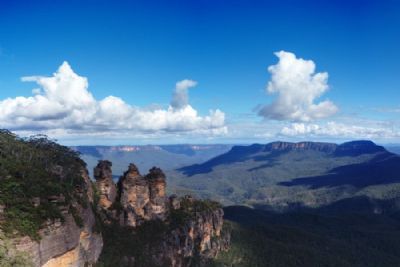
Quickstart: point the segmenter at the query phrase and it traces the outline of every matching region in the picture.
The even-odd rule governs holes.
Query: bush
[[[33,264],[25,253],[19,252],[15,250],[16,249],[12,247],[10,240],[7,239],[4,235],[0,233],[0,266],[3,267],[33,267]]]

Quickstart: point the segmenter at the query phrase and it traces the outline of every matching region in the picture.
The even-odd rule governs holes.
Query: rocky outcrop
[[[34,266],[53,267],[58,267],[63,266],[74,267],[85,266],[85,264],[94,264],[97,260],[102,250],[103,243],[101,234],[95,233],[91,230],[92,226],[90,223],[85,225],[83,229],[77,226],[71,215],[65,213],[65,222],[61,223],[60,221],[52,222],[40,231],[41,240],[37,242],[26,236],[15,240],[15,245],[18,250],[26,252],[29,254]],[[87,216],[92,217],[88,212]]]
[[[108,209],[114,202],[117,195],[117,190],[112,178],[112,173],[111,169],[112,163],[106,160],[101,160],[98,164],[94,169],[94,177],[96,181],[96,186],[98,191],[99,197],[99,204],[101,208]]]
[[[76,194],[86,194],[90,203],[80,204],[74,199],[70,205],[61,207],[61,211],[64,219],[48,220],[39,232],[40,240],[34,240],[27,236],[18,238],[14,238],[13,242],[17,250],[26,252],[31,260],[34,266],[53,267],[61,267],[66,266],[71,267],[90,266],[96,262],[102,250],[103,245],[102,234],[94,231],[95,225],[95,215],[91,207],[91,200],[93,199],[91,183],[86,170],[82,172],[82,177],[85,182],[83,188],[77,188]],[[64,204],[64,196],[49,196],[49,200],[60,205]]]
[[[118,181],[118,193],[116,190],[116,186],[112,180],[111,163],[107,161],[100,161],[95,170],[96,184],[100,197],[99,206],[106,211],[106,217],[111,219],[118,220],[121,225],[134,227],[139,225],[146,221],[158,219],[165,220],[167,213],[167,199],[165,194],[166,182],[165,174],[158,168],[152,168],[146,176],[142,176],[137,168],[134,164],[130,164],[128,169]],[[113,209],[112,205],[114,201],[118,202],[114,205],[121,209]],[[109,219],[107,222],[110,223]]]
[[[223,230],[223,210],[220,208],[197,211],[182,224],[168,234],[158,248],[158,252],[154,253],[153,258],[154,262],[159,266],[171,266],[176,267],[191,266],[195,263],[200,266],[206,264],[208,260],[215,258],[219,252],[228,250],[230,242],[230,233]]]
[[[101,258],[99,262],[107,266],[112,263],[124,266],[155,266],[165,267],[209,266],[209,264],[220,252],[228,249],[230,242],[230,232],[225,229],[223,222],[223,210],[214,202],[197,200],[187,197],[182,198],[172,198],[175,203],[179,202],[178,208],[174,209],[171,202],[170,207],[169,215],[163,222],[159,220],[150,220],[134,228],[129,228],[118,226],[108,227],[108,233],[106,239],[106,244],[110,244],[110,248],[106,245],[105,251],[114,251],[112,258],[104,261]],[[124,233],[124,238],[121,242],[118,247],[113,247],[115,244],[110,241],[120,237],[120,232]]]
[[[179,198],[176,196],[166,197],[166,177],[160,168],[152,168],[147,175],[142,176],[134,164],[130,164],[128,169],[120,179],[117,187],[112,180],[111,163],[107,161],[100,161],[95,170],[96,180],[94,191],[86,169],[81,172],[83,184],[75,189],[74,198],[66,204],[64,195],[54,196],[48,196],[48,200],[38,199],[32,200],[35,205],[40,205],[44,201],[48,201],[58,205],[62,213],[62,219],[49,220],[40,228],[38,241],[26,236],[12,239],[13,244],[17,251],[22,251],[27,254],[34,267],[73,267],[94,266],[98,260],[103,250],[103,234],[96,231],[98,222],[95,218],[101,218],[103,225],[103,230],[108,229],[106,244],[110,246],[119,246],[117,240],[122,239],[128,242],[121,249],[134,246],[135,250],[131,253],[124,253],[115,256],[120,264],[130,266],[165,266],[180,267],[191,266],[195,263],[200,266],[216,256],[219,252],[228,249],[230,238],[229,233],[223,231],[223,211],[216,203],[197,200],[190,197]],[[107,261],[99,263],[109,266]],[[94,195],[97,191],[98,203]],[[97,202],[98,208],[94,208]]]
[[[187,258],[197,258],[206,259],[215,255],[225,246],[221,238],[222,210],[213,204],[194,200],[190,198],[180,199],[174,197],[169,200],[166,196],[166,177],[160,168],[152,168],[147,175],[142,176],[135,165],[131,164],[128,170],[120,179],[117,187],[113,180],[111,168],[112,164],[108,161],[100,161],[94,170],[95,184],[90,180],[85,163],[79,158],[79,154],[42,136],[21,139],[7,131],[0,131],[2,161],[0,169],[0,266],[14,266],[16,261],[24,263],[17,266],[52,267],[89,267],[99,263],[100,266],[123,266],[127,263],[131,266],[186,266]],[[111,261],[101,259],[103,258],[111,257]]]
[[[153,167],[146,176],[146,178],[149,184],[150,208],[151,208],[150,215],[150,219],[156,219],[165,220],[167,212],[166,184],[166,177],[160,168]]]
[[[266,145],[265,146],[265,151],[279,151],[300,150],[312,150],[330,153],[335,151],[337,147],[337,145],[333,143],[311,142],[301,142],[297,143],[287,142],[281,142],[277,141],[279,142],[273,142]]]
[[[229,233],[223,231],[223,211],[219,204],[211,201],[204,201],[196,200],[189,196],[182,198],[176,196],[166,197],[166,178],[161,169],[153,167],[146,176],[142,176],[135,164],[130,164],[128,169],[119,180],[117,196],[114,203],[107,208],[103,206],[100,211],[105,219],[106,239],[105,251],[113,251],[112,260],[104,258],[101,263],[107,266],[111,262],[126,266],[166,266],[181,267],[190,266],[195,262],[201,264],[215,257],[219,252],[228,249],[230,238]],[[112,241],[121,238],[121,232],[124,236],[122,243],[116,244]],[[104,166],[104,162],[99,162],[98,168]],[[95,183],[99,186],[103,184]]]
[[[126,171],[119,181],[118,185],[120,192],[120,203],[122,207],[123,211],[121,223],[122,225],[131,226],[135,227],[140,224],[145,220],[150,220],[150,195],[149,184],[145,177],[141,176],[137,168],[134,164],[130,164],[128,171]]]

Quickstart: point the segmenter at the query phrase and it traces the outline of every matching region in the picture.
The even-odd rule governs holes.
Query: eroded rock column
[[[94,177],[96,180],[96,185],[99,195],[99,206],[104,209],[108,209],[114,202],[116,198],[117,194],[117,190],[112,178],[112,173],[111,169],[112,163],[106,160],[101,160],[98,164],[94,169]]]

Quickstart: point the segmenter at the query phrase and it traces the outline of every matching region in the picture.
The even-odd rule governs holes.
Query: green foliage
[[[168,221],[170,225],[170,229],[174,229],[183,225],[188,222],[188,220],[195,218],[198,213],[211,212],[222,207],[220,203],[213,201],[207,199],[203,200],[188,198],[185,197],[180,200],[180,209],[171,209],[169,219]]]
[[[87,206],[86,194],[78,194],[84,190],[84,181],[81,175],[81,171],[85,164],[79,157],[78,153],[56,143],[41,135],[23,139],[6,130],[0,130],[0,204],[5,207],[3,215],[5,219],[1,227],[7,235],[28,235],[35,239],[39,238],[37,231],[46,220],[63,219],[60,209],[62,205],[69,206],[73,198],[83,206]],[[75,213],[74,217],[79,225],[79,216]],[[58,197],[58,201],[52,200]]]
[[[79,227],[83,227],[84,226],[83,221],[83,220],[80,216],[78,211],[74,206],[70,205],[69,212],[73,217],[75,221],[75,222]]]
[[[170,224],[171,228],[176,228],[181,226],[188,222],[192,217],[193,219],[193,214],[183,209],[177,209],[175,210],[171,210],[169,215],[170,219]]]
[[[152,260],[152,248],[160,245],[165,234],[169,227],[164,222],[157,220],[153,221],[148,221],[135,228],[126,227],[122,227],[117,224],[109,225],[103,225],[103,235],[104,245],[102,253],[96,266],[100,267],[103,266],[144,266],[148,267],[155,266]],[[133,257],[135,264],[124,261],[128,257]]]
[[[96,186],[94,185],[96,184],[92,184],[93,194],[93,206],[96,207],[98,206],[100,199],[100,194]]]
[[[213,211],[217,209],[222,208],[222,205],[218,202],[207,199],[202,200],[198,199],[191,199],[183,198],[181,201],[181,209],[192,212],[192,213],[201,212]]]
[[[196,217],[198,213],[209,212],[221,207],[219,203],[207,200],[198,200],[187,198],[181,198],[181,208],[175,210],[171,209],[169,216],[166,221],[156,220],[147,221],[135,228],[126,227],[122,227],[116,222],[111,225],[101,225],[104,243],[104,247],[97,266],[145,266],[147,267],[154,266],[154,262],[152,258],[152,254],[155,248],[159,248],[162,243],[165,242],[165,237],[173,231],[187,224],[192,219]],[[125,260],[123,260],[134,256],[135,264],[130,263]],[[195,259],[187,259],[192,261]]]
[[[11,241],[7,239],[7,237],[0,233],[0,267],[33,267],[33,264],[25,253],[20,252],[16,250],[15,249],[12,245]]]
[[[332,267],[336,266],[347,267],[373,267],[378,266],[393,267],[400,266],[400,230],[398,226],[400,221],[392,216],[374,215],[338,214],[333,216],[305,213],[279,214],[253,210],[245,211],[238,209],[227,210],[227,216],[235,221],[226,222],[231,229],[231,246],[229,251],[221,253],[211,266],[270,267],[296,267],[317,266]]]
[[[293,210],[302,206],[316,208],[355,196],[365,196],[381,199],[396,199],[400,197],[399,157],[395,157],[387,152],[368,153],[356,155],[350,155],[336,156],[328,152],[313,150],[294,150],[276,151],[260,150],[258,151],[251,151],[247,154],[242,151],[234,155],[227,153],[201,164],[190,166],[185,168],[194,171],[189,174],[181,171],[167,172],[169,186],[172,193],[180,194],[183,190],[191,191],[199,197],[214,199],[226,205],[243,205],[258,206],[262,205],[266,208],[281,211]],[[231,156],[237,156],[238,160],[231,160]]]

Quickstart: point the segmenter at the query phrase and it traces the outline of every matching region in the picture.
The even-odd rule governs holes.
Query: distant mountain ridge
[[[217,144],[204,145],[192,144],[185,144],[181,145],[128,145],[106,146],[71,146],[72,149],[81,153],[82,159],[87,163],[90,174],[99,160],[109,160],[114,162],[114,172],[116,176],[122,175],[126,166],[131,162],[136,162],[138,167],[142,172],[146,172],[154,166],[162,168],[166,171],[187,165],[206,161],[229,150],[232,146],[231,145]]]
[[[392,145],[388,144],[390,145],[385,145],[385,147],[388,151],[396,154],[400,154],[400,145]]]
[[[282,210],[302,208],[319,208],[340,201],[348,203],[357,203],[357,201],[346,201],[351,198],[368,198],[371,205],[378,203],[394,203],[392,208],[400,207],[400,161],[400,156],[387,151],[384,147],[367,140],[360,140],[340,144],[316,142],[302,142],[296,143],[279,141],[266,144],[255,144],[247,146],[235,146],[227,152],[200,164],[193,164],[176,170],[173,183],[181,188],[192,190],[205,197],[212,197],[227,204],[243,204],[277,210]],[[382,208],[371,207],[370,211],[382,212]]]
[[[253,155],[257,153],[268,152],[276,152],[303,151],[310,150],[323,152],[337,156],[355,156],[363,154],[368,154],[382,152],[387,152],[385,148],[377,145],[371,141],[365,140],[361,140],[357,141],[353,141],[344,143],[339,145],[334,143],[314,142],[309,141],[305,142],[297,142],[299,143],[277,141],[266,144],[255,144],[248,146],[234,146],[231,150],[224,154],[218,156],[202,164],[196,164],[178,169],[190,176],[201,173],[206,173],[211,171],[212,167],[222,164],[227,164],[242,161],[248,159]]]

